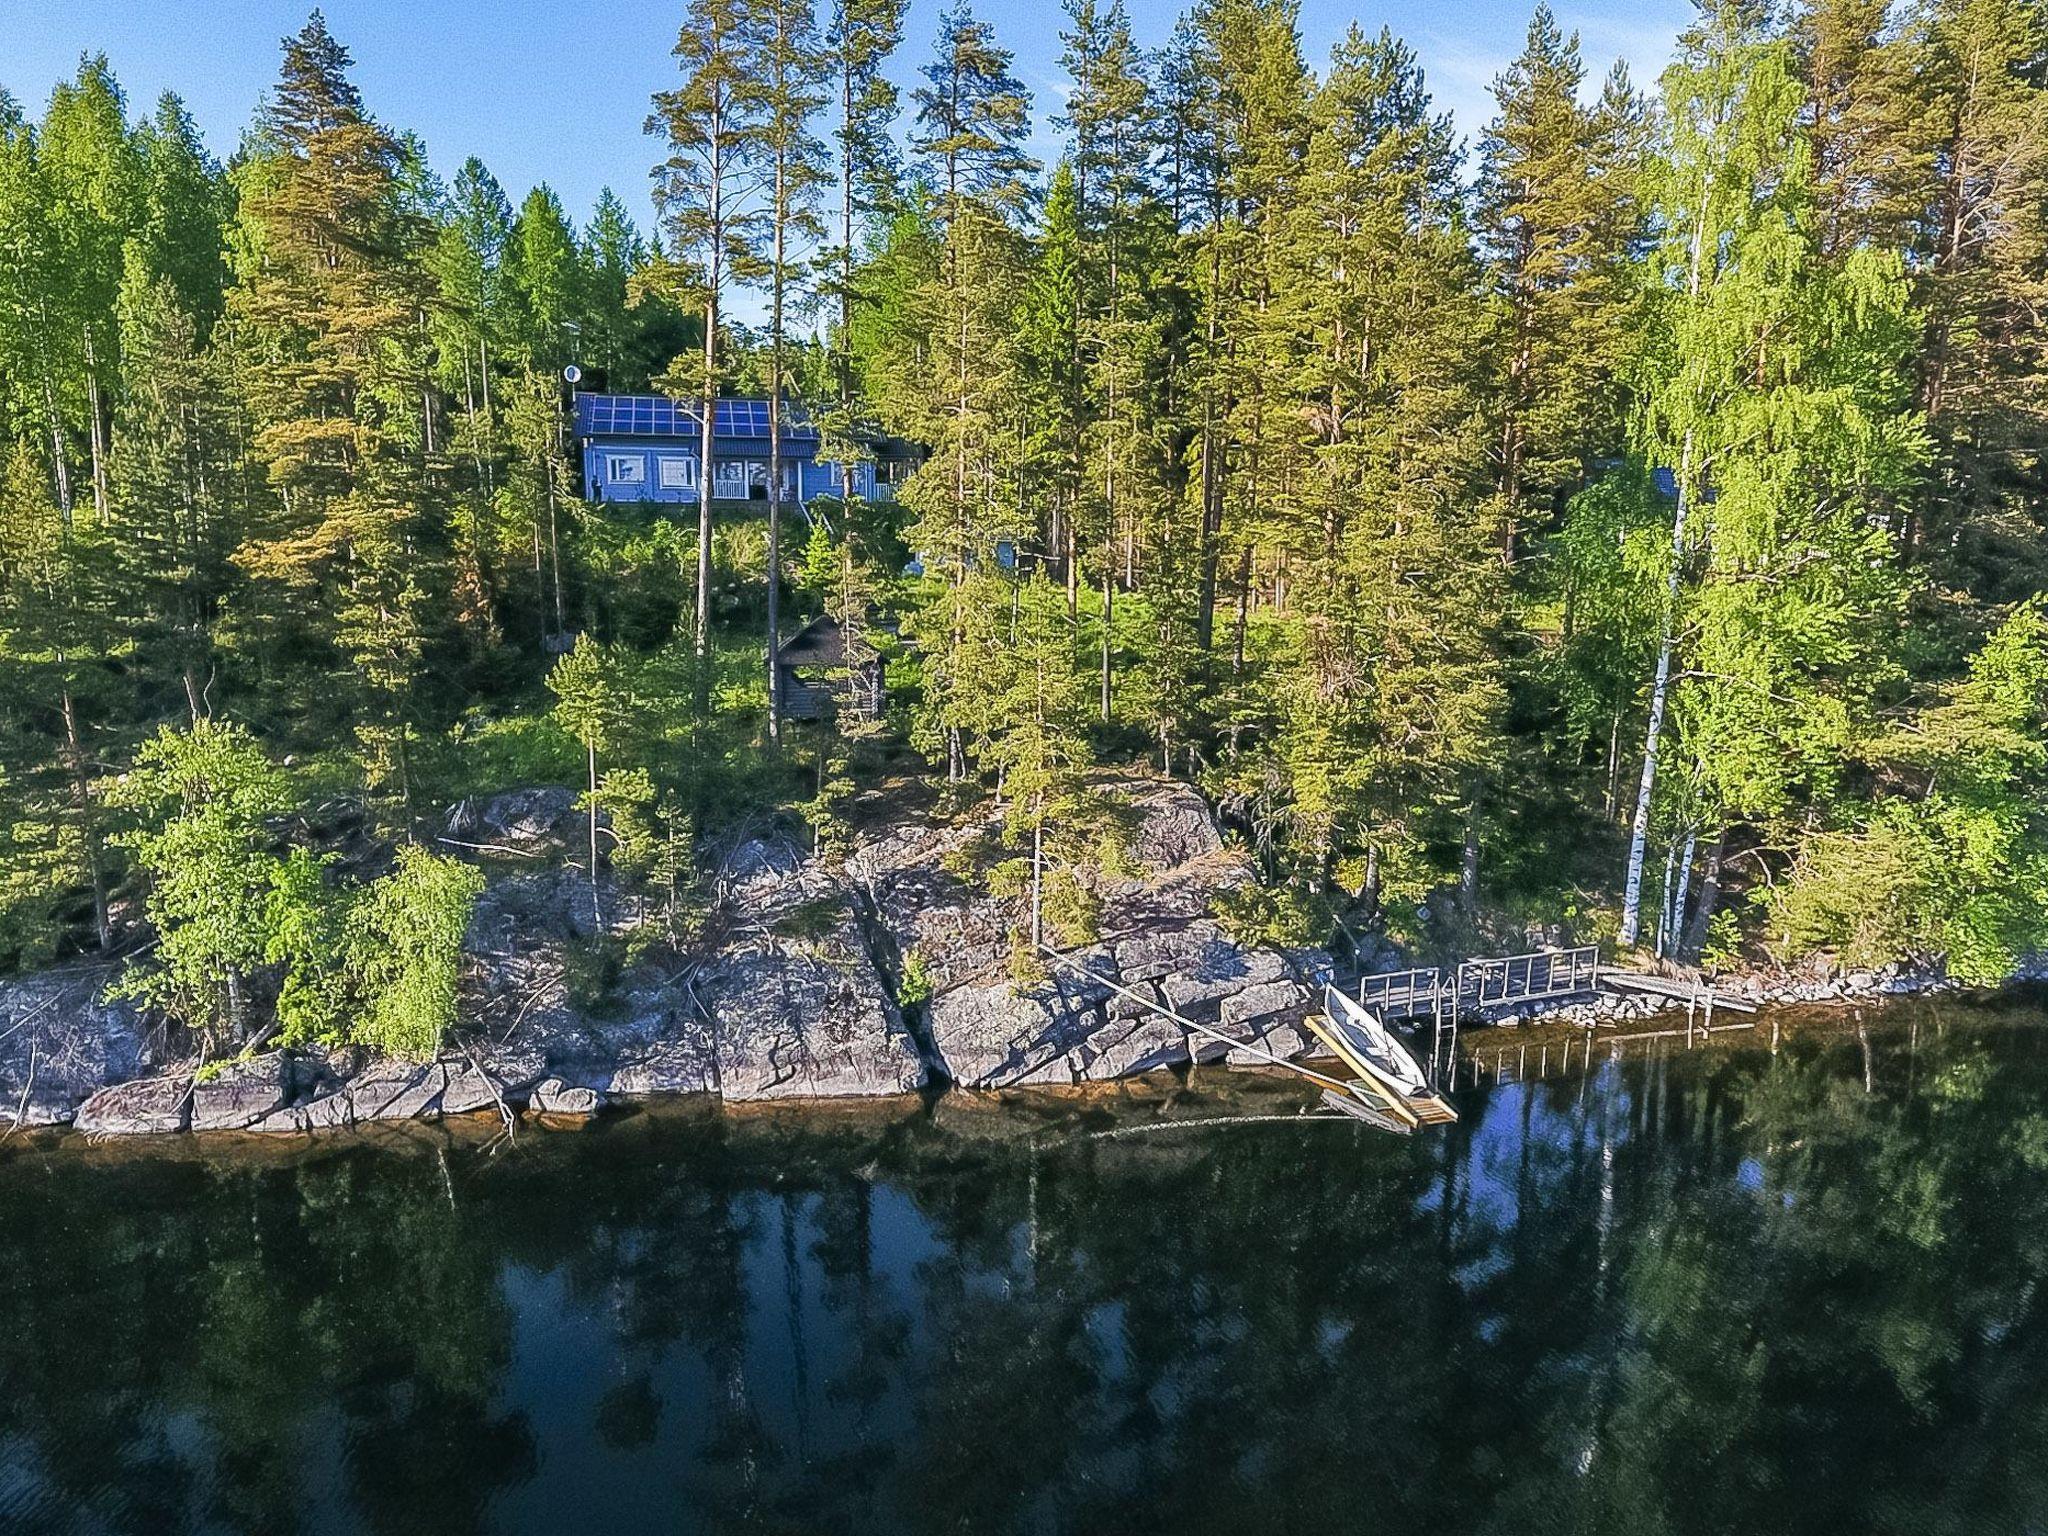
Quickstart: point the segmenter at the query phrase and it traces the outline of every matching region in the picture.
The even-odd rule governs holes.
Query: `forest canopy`
[[[1683,958],[1928,959],[1992,979],[2048,941],[2048,11],[2028,0],[1708,0],[1656,82],[1600,68],[1540,5],[1481,133],[1462,141],[1400,39],[1355,28],[1311,59],[1291,0],[1199,0],[1164,37],[1138,38],[1120,0],[1068,0],[1062,100],[1034,102],[991,23],[961,3],[922,46],[904,38],[904,0],[690,0],[672,76],[620,156],[652,162],[653,227],[608,191],[580,225],[545,185],[515,196],[473,157],[443,179],[420,140],[378,116],[318,12],[291,38],[249,130],[223,159],[174,95],[141,111],[96,54],[42,108],[0,100],[0,972],[161,938],[136,994],[228,1037],[243,1035],[244,981],[267,973],[287,1032],[430,1044],[453,1004],[453,950],[477,882],[426,846],[454,800],[527,782],[582,783],[598,858],[663,890],[660,942],[679,942],[707,840],[752,814],[803,822],[830,856],[855,793],[911,780],[957,807],[999,798],[1025,942],[1086,937],[1096,775],[1144,768],[1198,784],[1264,877],[1227,900],[1231,922],[1294,943],[1385,927],[1411,939],[1542,928]],[[584,500],[561,371],[572,362],[621,391],[768,397],[850,467],[882,436],[918,444],[922,464],[888,497],[683,507]],[[786,721],[766,650],[821,613],[888,658],[888,706],[878,723]],[[1028,152],[1041,119],[1059,135],[1056,164]]]

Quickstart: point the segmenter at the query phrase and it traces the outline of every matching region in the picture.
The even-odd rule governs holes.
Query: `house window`
[[[747,466],[744,461],[724,460],[716,463],[715,484],[718,494],[744,497],[747,485]]]
[[[611,484],[640,485],[645,483],[645,457],[639,454],[607,454],[606,459],[607,466],[606,477]]]
[[[664,456],[659,459],[659,483],[662,489],[677,490],[694,490],[697,480],[695,459],[687,456]]]

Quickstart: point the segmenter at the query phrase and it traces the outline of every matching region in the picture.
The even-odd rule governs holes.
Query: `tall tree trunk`
[[[1102,581],[1103,617],[1100,657],[1100,718],[1105,725],[1112,720],[1112,667],[1113,645],[1114,585],[1110,569],[1105,565]]]
[[[1664,951],[1675,956],[1679,950],[1686,909],[1686,895],[1689,887],[1697,839],[1697,824],[1689,824],[1677,862],[1676,882],[1669,889],[1665,928],[1668,938]]]
[[[697,569],[697,585],[693,636],[696,667],[695,698],[698,715],[708,712],[710,692],[710,599],[712,568],[713,501],[716,485],[716,336],[718,327],[720,260],[715,254],[711,259],[706,298],[702,391],[700,397],[701,419]]]
[[[782,411],[786,238],[787,168],[779,156],[775,176],[775,222],[773,250],[769,369],[769,515],[766,558],[767,602],[767,665],[768,727],[770,741],[779,747],[783,738],[778,659],[779,625],[780,530],[782,490]]]
[[[1726,840],[1726,830],[1717,830],[1705,853],[1702,865],[1700,892],[1682,934],[1679,949],[1680,958],[1696,963],[1704,950],[1712,918],[1718,902]]]
[[[95,822],[92,800],[90,775],[78,720],[74,696],[68,684],[61,693],[61,713],[65,736],[66,762],[71,774],[74,803],[80,819],[81,840],[93,897],[96,941],[103,952],[112,948],[109,901],[103,864],[101,838]]]
[[[599,823],[597,755],[595,744],[587,744],[588,782],[590,799],[588,821],[589,857],[589,874],[594,932],[601,932],[603,924],[600,902],[599,879]]]
[[[1673,520],[1670,569],[1668,573],[1658,654],[1652,682],[1643,761],[1634,812],[1618,940],[1623,946],[1636,944],[1640,935],[1642,882],[1662,729],[1667,703],[1675,638],[1676,611],[1681,584],[1691,487],[1694,435],[1689,428],[1684,439]]]
[[[1030,933],[1034,955],[1043,948],[1043,908],[1042,904],[1043,884],[1043,805],[1041,796],[1036,807],[1037,821],[1033,829]]]
[[[1475,790],[1468,803],[1458,885],[1460,908],[1469,914],[1475,909],[1481,849],[1480,837],[1481,817],[1479,794]]]

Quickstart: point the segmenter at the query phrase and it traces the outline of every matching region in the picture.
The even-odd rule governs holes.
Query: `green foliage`
[[[108,792],[111,806],[135,820],[113,840],[133,853],[149,884],[145,907],[158,939],[153,951],[130,968],[118,991],[165,1012],[216,1041],[236,1038],[244,1028],[250,975],[267,957],[271,895],[289,866],[278,854],[271,824],[292,806],[285,777],[240,726],[201,721],[185,732],[163,730],[139,750],[134,768]]]
[[[396,867],[352,898],[343,930],[351,976],[362,1000],[362,1015],[349,1022],[346,1039],[389,1054],[416,1059],[431,1057],[454,1020],[461,940],[484,882],[480,871],[413,845],[400,849]]]
[[[453,1019],[459,945],[484,877],[473,868],[415,846],[400,848],[394,870],[366,886],[332,886],[324,876],[327,860],[302,847],[281,849],[274,825],[293,805],[285,777],[241,727],[201,720],[188,731],[163,731],[144,748],[109,800],[134,820],[115,840],[133,852],[150,881],[146,907],[158,939],[151,954],[132,966],[117,990],[186,1023],[215,1045],[234,1043],[247,1031],[250,987],[260,967],[277,967],[276,1031],[280,1043],[360,1044],[403,1056],[431,1056]]]
[[[905,1008],[915,1008],[929,1001],[935,991],[935,984],[928,964],[921,953],[914,949],[905,954],[896,993],[898,1003]]]
[[[1397,922],[1445,890],[1593,931],[1600,903],[1635,937],[1671,863],[1667,944],[1924,951],[1986,976],[2035,943],[2041,897],[2022,726],[1955,679],[1985,635],[2048,584],[2041,440],[2048,148],[2040,16],[2019,0],[1903,0],[1893,8],[1708,6],[1680,38],[1654,114],[1618,69],[1594,95],[1578,44],[1540,7],[1469,158],[1405,43],[1356,28],[1311,60],[1292,7],[1245,0],[1197,5],[1155,54],[1120,3],[1070,6],[1050,174],[1025,153],[1040,125],[995,25],[958,8],[899,104],[903,0],[694,0],[653,116],[661,239],[644,236],[608,191],[580,230],[546,186],[507,190],[474,158],[441,184],[416,137],[380,121],[322,18],[291,36],[248,142],[223,167],[174,97],[137,120],[104,59],[88,54],[36,121],[0,99],[0,965],[120,945],[134,887],[165,945],[133,984],[212,1034],[235,1036],[275,975],[289,1034],[332,1039],[353,1010],[347,882],[282,839],[279,816],[128,798],[165,767],[164,722],[247,721],[323,814],[363,805],[382,847],[406,843],[446,800],[582,778],[595,904],[606,856],[636,890],[644,946],[695,928],[694,837],[750,812],[804,816],[828,858],[850,843],[850,801],[872,782],[858,732],[763,731],[783,581],[889,654],[889,721],[929,763],[941,814],[980,818],[995,798],[1026,943],[1088,931],[1089,878],[1131,873],[1091,774],[1145,758],[1210,790],[1274,889],[1230,896],[1247,931],[1319,938],[1335,902]],[[797,559],[757,511],[584,502],[559,377],[570,360],[608,370],[612,388],[774,393],[817,425],[828,464],[870,465],[907,439],[919,466],[887,496],[816,499]],[[390,981],[411,1021],[438,1007],[423,962]],[[216,886],[170,866],[173,833],[198,838]],[[723,312],[741,285],[763,292],[760,328]]]
[[[1223,887],[1212,896],[1212,909],[1227,932],[1240,942],[1249,944],[1296,946],[1323,943],[1331,930],[1333,910],[1330,898],[1320,891],[1294,882],[1273,886],[1248,883]]]
[[[2024,959],[2048,949],[2048,818],[2041,807],[2048,782],[2048,617],[2035,602],[2009,616],[1973,659],[1966,677],[1901,731],[1874,744],[1872,756],[1891,769],[1892,790],[1854,825],[1816,830],[1803,841],[1789,878],[1776,889],[1771,917],[1782,952],[1832,949],[1850,964],[1875,965],[1904,955],[1944,959],[1952,975],[1968,981],[1997,981]]]

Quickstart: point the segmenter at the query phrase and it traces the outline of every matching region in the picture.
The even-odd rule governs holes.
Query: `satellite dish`
[[[562,371],[562,376],[565,382],[573,386],[583,381],[583,371],[579,366],[572,364],[565,367]]]

